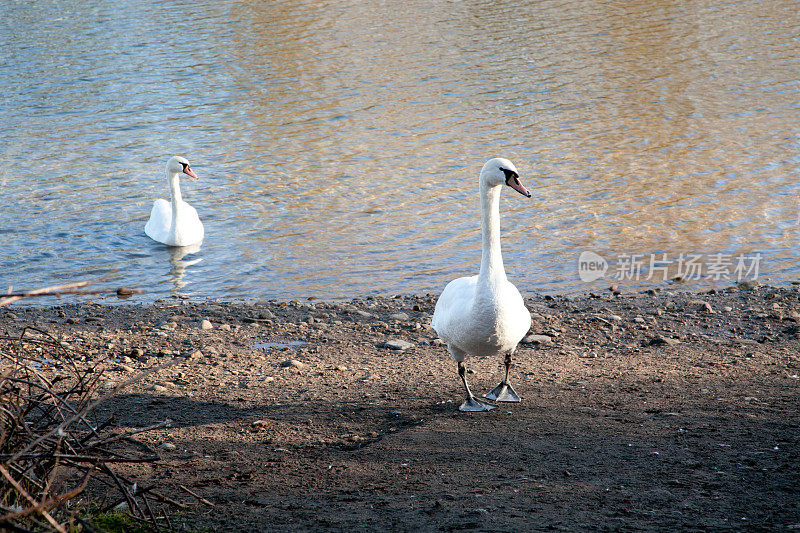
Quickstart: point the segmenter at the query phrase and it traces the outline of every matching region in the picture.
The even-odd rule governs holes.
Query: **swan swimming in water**
[[[499,205],[500,192],[504,183],[526,197],[532,196],[520,182],[516,168],[508,159],[495,158],[488,161],[482,168],[479,179],[480,199],[482,219],[482,253],[480,273],[475,276],[458,278],[449,282],[437,301],[431,325],[447,346],[450,353],[457,363],[458,373],[466,391],[466,399],[459,409],[463,411],[488,411],[497,406],[474,396],[466,382],[464,360],[467,355],[482,357],[504,355],[505,376],[498,386],[484,396],[488,399],[503,402],[519,402],[520,398],[508,382],[508,377],[512,356],[519,342],[527,333],[531,324],[531,317],[517,288],[507,280],[502,259],[500,242]]]
[[[190,167],[189,161],[179,156],[175,156],[169,159],[166,168],[166,173],[170,188],[170,201],[163,199],[158,199],[154,202],[149,219],[145,227],[145,232],[151,239],[169,246],[188,246],[200,243],[204,236],[204,228],[194,207],[183,201],[180,188],[180,173],[186,174],[197,181],[197,177]]]

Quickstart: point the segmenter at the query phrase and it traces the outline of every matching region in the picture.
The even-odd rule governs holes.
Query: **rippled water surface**
[[[687,254],[760,257],[760,277],[778,285],[799,278],[800,112],[800,13],[796,0],[663,2],[508,1],[392,2],[328,1],[249,2],[219,1],[0,2],[0,285],[23,289],[95,277],[117,268],[114,282],[144,289],[148,298],[176,295],[224,298],[344,297],[358,295],[439,291],[451,277],[477,272],[480,255],[477,175],[485,159],[498,155],[513,160],[534,197],[529,201],[507,188],[501,201],[504,257],[509,276],[522,290],[576,293],[606,286],[630,254],[671,259]],[[142,231],[154,198],[168,196],[163,166],[172,153],[187,156],[201,180],[183,182],[184,198],[197,208],[206,226],[206,239],[198,251],[170,250],[149,240]],[[609,262],[607,276],[587,285],[578,276],[578,255],[588,249]],[[720,286],[730,281],[710,278],[697,285]],[[638,285],[665,283],[652,277]]]

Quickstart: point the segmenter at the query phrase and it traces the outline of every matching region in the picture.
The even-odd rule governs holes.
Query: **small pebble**
[[[400,351],[406,350],[413,347],[414,344],[404,340],[400,339],[390,339],[379,346],[393,350]]]
[[[691,300],[686,304],[686,308],[692,310],[703,313],[714,314],[714,310],[709,303],[702,300]]]
[[[524,344],[552,344],[553,340],[551,336],[547,335],[537,334],[531,334],[523,338],[521,342]]]
[[[649,345],[655,346],[660,345],[675,345],[680,344],[681,340],[675,339],[661,335],[657,335],[659,336],[654,337],[649,341]]]
[[[209,330],[213,328],[213,327],[212,323],[208,320],[204,318],[201,322],[200,327],[203,330]]]
[[[116,290],[116,292],[117,296],[123,299],[129,297],[133,294],[133,290],[129,288],[125,287],[121,287]]]

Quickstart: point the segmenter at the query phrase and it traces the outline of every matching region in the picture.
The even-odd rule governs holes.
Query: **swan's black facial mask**
[[[505,182],[508,186],[515,190],[524,196],[530,198],[531,194],[527,190],[521,183],[519,180],[519,177],[517,173],[511,170],[501,167],[500,169],[503,171],[506,177]]]

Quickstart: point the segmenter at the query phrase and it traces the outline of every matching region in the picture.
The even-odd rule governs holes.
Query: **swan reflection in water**
[[[167,251],[169,255],[169,261],[171,268],[168,275],[173,287],[169,292],[173,297],[182,298],[188,297],[181,292],[181,289],[189,283],[183,279],[186,273],[187,267],[201,262],[202,258],[195,258],[188,260],[182,260],[185,256],[197,253],[200,249],[202,243],[197,243],[188,246],[176,247],[167,247]]]

